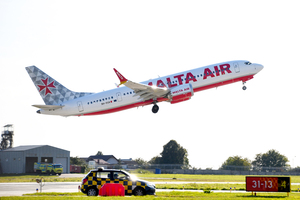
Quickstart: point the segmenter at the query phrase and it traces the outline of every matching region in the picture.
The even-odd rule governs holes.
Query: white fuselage
[[[259,64],[252,64],[248,61],[232,61],[211,65],[190,70],[142,82],[141,84],[172,88],[184,84],[191,84],[195,93],[196,92],[240,81],[245,82],[253,78],[253,75],[257,74],[264,67]],[[54,110],[41,109],[39,112],[42,114],[68,116],[73,116],[94,115],[111,113],[135,107],[152,104],[154,102],[168,101],[169,99],[165,97],[144,101],[140,99],[138,95],[136,95],[132,89],[123,86],[121,87],[82,97],[69,101],[63,103],[64,107]]]

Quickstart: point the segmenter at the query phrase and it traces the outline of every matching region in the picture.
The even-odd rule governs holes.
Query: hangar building
[[[63,173],[70,173],[70,151],[65,150],[51,146],[47,145],[27,145],[25,146],[20,146],[12,148],[9,148],[0,152],[0,173],[30,173],[34,172],[34,162],[55,163],[59,163],[63,165]]]

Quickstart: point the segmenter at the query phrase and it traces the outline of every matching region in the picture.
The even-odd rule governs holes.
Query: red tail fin
[[[128,80],[119,72],[114,68],[114,70],[120,81],[120,84],[119,85],[126,83]]]

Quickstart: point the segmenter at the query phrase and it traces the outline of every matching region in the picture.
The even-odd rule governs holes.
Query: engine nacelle
[[[180,85],[173,88],[171,88],[170,93],[168,96],[169,100],[171,104],[177,103],[188,100],[194,95],[193,89],[191,84],[186,84],[184,85]]]

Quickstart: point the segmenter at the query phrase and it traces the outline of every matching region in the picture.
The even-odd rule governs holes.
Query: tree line
[[[266,171],[271,170],[275,168],[281,168],[288,167],[290,166],[286,163],[289,162],[289,161],[287,157],[281,154],[277,151],[273,149],[272,149],[264,153],[256,154],[254,161],[252,161],[246,158],[242,158],[241,156],[234,156],[230,157],[224,162],[220,168],[220,170],[233,170],[235,166],[236,167],[243,167],[244,170],[248,171],[252,169],[252,170],[259,171]]]
[[[257,170],[262,171],[267,170],[274,167],[278,168],[283,167],[289,167],[288,162],[289,162],[287,157],[281,154],[277,150],[272,149],[264,153],[256,154],[256,158],[252,161],[247,158],[244,158],[238,155],[229,157],[226,161],[225,160],[219,170],[237,170],[241,169],[249,171],[250,170]],[[139,158],[135,159],[139,166],[144,167],[150,165],[157,165],[155,164],[164,165],[172,165],[177,166],[174,168],[189,169],[193,168],[189,163],[188,154],[187,150],[174,140],[170,140],[168,143],[163,146],[163,150],[159,155],[155,156],[148,161],[144,160],[145,159]],[[83,165],[82,161],[77,157],[71,157],[71,164],[76,164]],[[102,151],[98,151],[96,155],[103,155]]]

